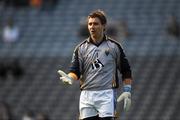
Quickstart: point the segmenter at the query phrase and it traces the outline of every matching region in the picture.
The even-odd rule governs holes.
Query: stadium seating
[[[90,0],[61,0],[53,11],[43,11],[32,8],[20,8],[22,9],[5,8],[1,7],[0,11],[2,16],[2,24],[5,23],[8,17],[13,15],[18,26],[20,27],[22,35],[20,40],[10,49],[4,46],[2,42],[0,42],[0,58],[4,60],[9,59],[20,58],[22,66],[25,68],[25,75],[18,79],[14,79],[10,73],[6,80],[0,79],[0,101],[5,101],[10,104],[14,115],[19,119],[22,115],[22,114],[27,108],[36,111],[44,111],[49,115],[51,120],[75,120],[78,116],[78,103],[80,91],[79,88],[79,83],[77,82],[72,86],[66,86],[61,83],[58,76],[57,71],[59,69],[65,70],[67,72],[73,50],[76,44],[83,40],[78,35],[79,23],[82,17],[86,17],[90,11],[97,9],[104,9],[109,18],[115,21],[124,20],[128,22],[128,28],[132,34],[131,36],[121,42],[132,67],[134,79],[132,98],[132,108],[127,114],[122,110],[123,105],[119,103],[118,111],[120,111],[120,120],[179,120],[180,116],[178,113],[180,104],[179,100],[180,88],[179,89],[180,81],[179,82],[180,74],[180,54],[179,39],[175,39],[167,35],[165,30],[168,14],[180,12],[179,6],[180,2],[176,0],[106,0],[106,2],[103,0],[94,1]],[[179,14],[176,14],[177,18],[180,18]]]

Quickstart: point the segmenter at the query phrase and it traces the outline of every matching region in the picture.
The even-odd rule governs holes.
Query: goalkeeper
[[[89,14],[87,18],[87,25],[90,35],[90,36],[76,47],[74,51],[70,67],[70,70],[68,74],[65,73],[61,70],[58,71],[61,76],[60,78],[64,83],[68,84],[72,84],[74,80],[80,80],[80,85],[81,91],[79,104],[80,120],[111,120],[115,119],[116,106],[117,102],[123,101],[124,105],[124,110],[127,111],[129,110],[131,103],[131,88],[132,78],[130,66],[123,50],[120,44],[114,40],[108,37],[105,33],[107,21],[104,12],[100,10],[96,10]],[[118,73],[121,73],[122,77],[123,88],[123,92],[117,99],[116,95],[117,89],[119,85],[119,77]]]

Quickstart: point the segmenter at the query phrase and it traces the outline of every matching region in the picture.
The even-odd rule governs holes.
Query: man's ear
[[[104,31],[106,31],[106,24],[103,25]]]

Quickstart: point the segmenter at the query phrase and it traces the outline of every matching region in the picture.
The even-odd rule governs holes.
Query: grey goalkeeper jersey
[[[93,43],[90,37],[88,38],[77,46],[76,47],[74,51],[70,67],[70,72],[72,72],[76,74],[80,80],[80,86],[82,90],[102,90],[114,88],[117,88],[119,84],[118,72],[120,72],[122,76],[122,81],[126,78],[131,78],[131,71],[130,66],[121,46],[119,43],[111,39],[106,36],[104,36],[103,41],[97,45]]]

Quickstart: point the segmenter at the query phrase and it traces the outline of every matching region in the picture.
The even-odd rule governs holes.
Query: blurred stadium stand
[[[127,21],[129,29],[133,34],[132,36],[121,42],[126,52],[132,67],[134,77],[132,109],[128,113],[124,113],[122,109],[122,104],[119,105],[120,117],[121,120],[180,120],[180,114],[178,114],[180,108],[180,46],[180,40],[169,37],[165,31],[167,19],[170,14],[175,14],[179,20],[180,18],[180,7],[179,9],[180,1],[178,0],[100,0],[96,1],[88,0],[60,0],[54,10],[48,11],[43,11],[29,7],[16,9],[11,7],[5,7],[0,3],[0,26],[2,26],[10,15],[14,17],[21,30],[22,35],[20,41],[15,44],[12,49],[9,49],[3,45],[2,40],[0,43],[0,58],[4,60],[14,58],[20,58],[23,66],[26,68],[26,72],[24,76],[18,80],[14,80],[12,76],[8,76],[8,79],[4,80],[0,80],[0,101],[5,101],[9,103],[15,116],[19,118],[21,117],[23,112],[26,108],[39,111],[46,111],[52,120],[75,120],[78,116],[79,85],[76,82],[75,85],[69,87],[65,86],[59,81],[58,82],[59,77],[57,73],[58,68],[66,71],[69,64],[74,47],[82,40],[78,36],[79,22],[82,17],[86,17],[90,11],[97,9],[103,9],[111,19],[117,21],[121,19]],[[1,28],[0,33],[2,33]]]

